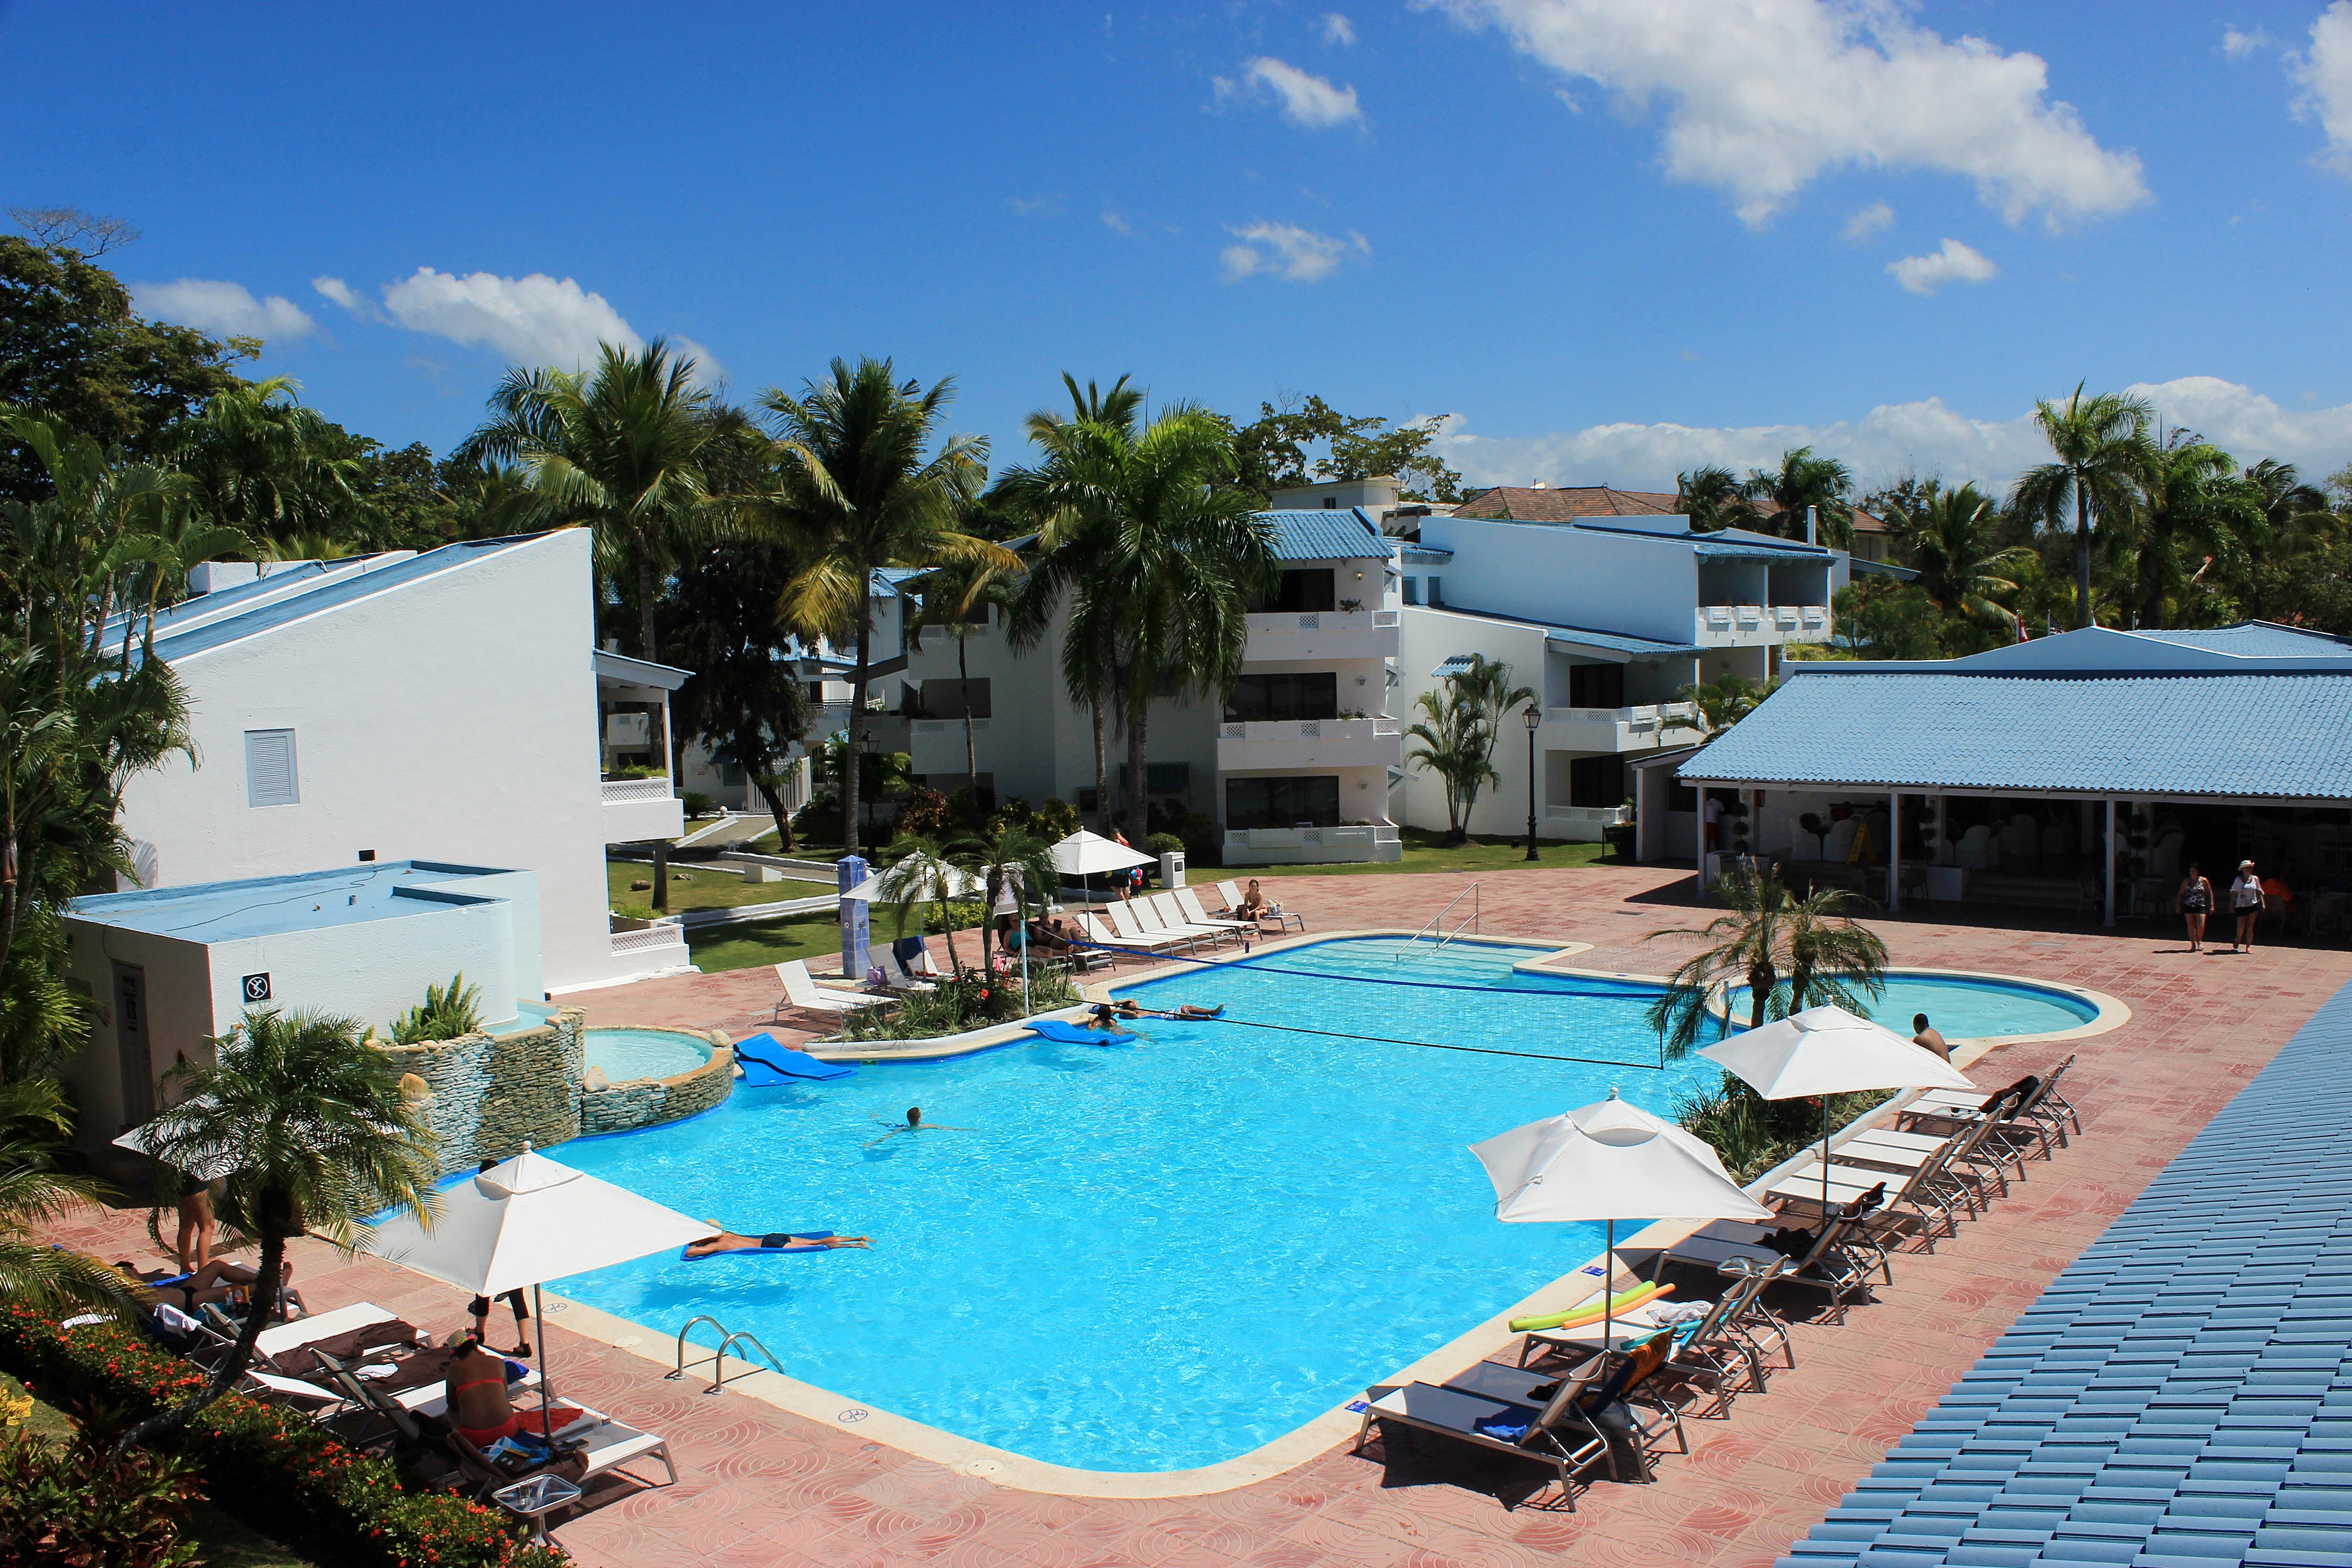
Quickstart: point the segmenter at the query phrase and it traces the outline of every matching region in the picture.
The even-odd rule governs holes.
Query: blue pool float
[[[744,1070],[745,1081],[750,1087],[772,1087],[802,1079],[830,1080],[852,1076],[856,1069],[847,1064],[825,1062],[799,1050],[784,1046],[765,1031],[738,1043],[733,1048]]]
[[[799,1256],[835,1249],[818,1247],[801,1248],[756,1247],[746,1248],[732,1248],[694,1256],[682,1249],[679,1258],[680,1261],[701,1261],[709,1258],[733,1256],[756,1256],[760,1257]],[[788,1233],[793,1240],[814,1241],[830,1238],[837,1233],[829,1232]]]
[[[1133,1042],[1138,1037],[1122,1032],[1098,1030],[1058,1020],[1041,1019],[1031,1021],[1025,1027],[1047,1040],[1066,1044],[1105,1045]]]

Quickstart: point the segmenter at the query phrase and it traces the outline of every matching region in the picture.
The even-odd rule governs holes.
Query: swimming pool
[[[631,1079],[671,1077],[696,1069],[709,1059],[712,1048],[708,1041],[684,1031],[624,1027],[593,1027],[585,1030],[583,1043],[585,1067],[603,1068],[608,1079],[616,1084]]]
[[[1319,942],[1123,990],[1150,1005],[1225,1005],[1225,1022],[1143,1021],[1133,1047],[1022,1045],[946,1060],[869,1066],[832,1083],[738,1090],[721,1108],[659,1129],[565,1144],[562,1159],[674,1207],[744,1231],[822,1228],[874,1237],[873,1249],[684,1263],[665,1256],[563,1280],[553,1289],[666,1334],[704,1311],[759,1335],[793,1377],[981,1442],[1078,1469],[1161,1471],[1229,1460],[1286,1434],[1476,1325],[1600,1251],[1601,1226],[1496,1224],[1491,1188],[1465,1145],[1528,1121],[1604,1098],[1611,1087],[1661,1114],[1717,1076],[1703,1058],[1659,1070],[1645,984],[1512,973],[1510,965],[1549,949],[1463,943],[1400,964],[1397,938]],[[916,1104],[938,1131],[884,1136]],[[1487,1056],[1400,1040],[1527,1054]]]
[[[2101,1012],[2096,1004],[2074,993],[2021,981],[1897,971],[1886,974],[1884,995],[1870,1003],[1867,1013],[1873,1019],[1909,1036],[1914,1015],[1927,1014],[1933,1026],[1948,1040],[2055,1034],[2095,1021]],[[1730,1016],[1744,1027],[1749,994],[1744,986],[1730,994]]]

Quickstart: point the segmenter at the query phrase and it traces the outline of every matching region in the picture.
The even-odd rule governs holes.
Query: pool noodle
[[[1509,1321],[1507,1327],[1513,1332],[1546,1331],[1603,1321],[1605,1309],[1596,1306],[1559,1314],[1535,1316]],[[1645,1284],[1611,1298],[1606,1310],[1608,1313],[1627,1311],[1672,1292],[1675,1286]]]

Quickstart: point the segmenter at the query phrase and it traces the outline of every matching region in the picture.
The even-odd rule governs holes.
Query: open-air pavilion
[[[2273,887],[2273,918],[2298,932],[2345,929],[2352,882],[2352,642],[2252,621],[2209,631],[2083,629],[1946,662],[1788,664],[1786,682],[1748,717],[1672,770],[1715,826],[1700,850],[1703,880],[1742,854],[1779,865],[1790,880],[1851,887],[1895,910],[1921,900],[2055,910],[2113,923],[2168,910],[2186,866],[2197,863],[2220,889],[2247,858]]]

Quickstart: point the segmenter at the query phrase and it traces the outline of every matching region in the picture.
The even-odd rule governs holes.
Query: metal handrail
[[[1392,962],[1401,963],[1410,956],[1424,936],[1437,933],[1437,939],[1431,951],[1433,956],[1465,929],[1477,935],[1481,911],[1480,883],[1474,881],[1420,929],[1392,958]],[[1443,919],[1465,899],[1470,900],[1473,907],[1469,916],[1450,932],[1442,931]]]
[[[689,1320],[678,1331],[674,1371],[665,1375],[665,1380],[675,1381],[683,1376],[688,1363],[684,1353],[688,1344],[687,1336],[694,1326],[707,1321],[722,1334],[722,1339],[710,1357],[715,1380],[702,1391],[707,1394],[718,1393],[728,1380],[722,1363],[730,1348],[739,1341],[747,1342],[758,1350],[780,1375],[784,1372],[780,1361],[756,1336],[748,1331],[736,1331],[728,1330],[725,1324],[712,1315],[702,1314]]]

